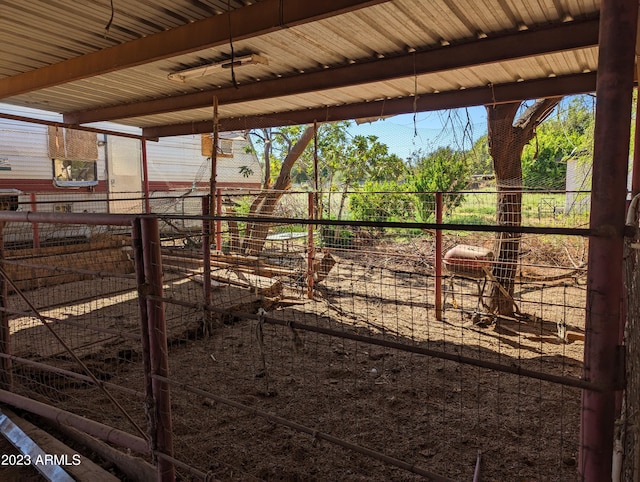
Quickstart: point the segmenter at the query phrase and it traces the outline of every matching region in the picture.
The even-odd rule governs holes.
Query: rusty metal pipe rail
[[[293,321],[285,321],[267,316],[262,317],[253,313],[238,311],[234,311],[234,316],[240,318],[261,321],[268,323],[327,335],[394,349],[451,361],[459,363],[530,378],[549,382],[565,386],[600,392],[610,389],[579,378],[561,376],[510,365],[506,365],[465,356],[411,345],[344,332],[316,326],[303,324]],[[225,313],[228,311],[198,303],[189,302],[166,297],[160,297],[150,296],[151,299],[207,311]]]
[[[48,223],[53,224],[75,224],[98,225],[108,225],[129,226],[138,215],[118,214],[86,213],[52,213],[28,211],[24,212],[0,211],[0,222]]]
[[[41,315],[41,318],[54,324],[59,324],[72,326],[84,329],[88,331],[107,334],[138,341],[143,337],[139,334],[129,332],[114,330],[116,329],[103,328],[87,325],[70,321],[65,319],[61,319],[49,316]],[[29,311],[12,310],[8,308],[0,307],[0,313],[6,313],[10,315],[33,318],[40,318]]]
[[[527,226],[483,225],[452,223],[390,222],[386,222],[347,220],[333,220],[273,217],[222,216],[214,215],[208,216],[196,215],[192,216],[176,215],[156,215],[160,220],[167,219],[181,219],[188,218],[193,220],[212,221],[227,221],[261,223],[284,225],[296,224],[305,225],[342,226],[390,228],[439,230],[448,231],[500,232],[513,233],[562,235],[577,236],[583,237],[590,236],[608,236],[609,232],[586,228],[568,228],[548,226],[547,227]]]
[[[94,385],[96,384],[91,377],[75,372],[31,360],[16,356],[0,353],[0,358],[10,359],[11,360],[18,363],[54,373],[66,376]],[[103,386],[114,389],[141,399],[145,397],[144,393],[110,382],[100,381]]]
[[[47,265],[31,263],[8,259],[3,259],[3,265],[11,265],[32,268],[45,270],[57,273],[69,273],[96,276],[100,278],[118,278],[135,280],[136,278],[135,274],[118,273],[71,268],[65,266]]]
[[[148,443],[145,439],[138,437],[117,429],[72,413],[31,399],[5,390],[0,390],[0,402],[6,403],[15,407],[41,416],[62,425],[67,425],[94,436],[100,439],[131,450],[144,455],[149,455],[150,450]]]

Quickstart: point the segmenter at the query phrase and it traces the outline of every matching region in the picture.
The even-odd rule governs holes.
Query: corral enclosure
[[[492,282],[490,278],[480,300],[477,294],[484,280],[453,277],[446,271],[436,276],[436,230],[419,229],[420,223],[379,222],[380,214],[343,223],[304,219],[313,196],[293,192],[284,196],[263,251],[251,254],[232,252],[250,219],[237,216],[253,195],[232,193],[221,217],[151,215],[118,222],[123,225],[93,224],[90,237],[82,241],[81,224],[56,223],[56,238],[30,249],[5,243],[3,267],[9,278],[5,312],[9,317],[11,351],[1,355],[13,392],[94,420],[139,438],[160,433],[159,425],[170,433],[180,481],[208,476],[223,480],[471,480],[477,472],[486,480],[576,480],[581,388],[588,386],[581,378],[584,345],[586,240],[579,235],[523,233],[515,293],[516,317],[495,318],[484,307]],[[545,227],[571,230],[585,225],[585,215],[545,211],[550,196],[561,204],[561,194],[524,193],[523,230]],[[443,231],[442,254],[461,244],[494,249],[494,234],[469,223],[467,230]],[[470,209],[472,219],[495,208],[495,193],[472,192],[461,206],[445,214],[445,222],[463,223]],[[166,341],[166,358],[168,373],[145,365],[147,326],[160,330],[160,345]],[[155,421],[143,388],[152,380],[163,387],[164,416]],[[143,321],[154,304],[161,307],[166,324]],[[6,222],[5,228],[33,233],[34,224]],[[437,316],[437,281],[442,281],[443,316]],[[161,292],[148,277],[154,273],[162,283]],[[188,205],[205,205],[195,198]]]

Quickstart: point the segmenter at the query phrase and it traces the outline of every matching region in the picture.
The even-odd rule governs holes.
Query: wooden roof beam
[[[230,38],[237,40],[246,39],[293,26],[311,22],[389,1],[390,0],[333,0],[329,2],[312,2],[305,0],[265,0],[254,4],[148,36],[17,75],[0,79],[0,99],[14,96],[143,64],[210,48],[228,43]]]
[[[80,124],[108,120],[113,120],[201,108],[211,105],[213,96],[218,96],[218,102],[222,105],[304,93],[382,81],[514,59],[597,45],[598,41],[598,19],[516,33],[405,55],[282,78],[244,84],[240,88],[226,87],[172,97],[68,113],[64,115],[65,122]]]
[[[315,122],[330,122],[363,118],[379,117],[417,112],[430,111],[519,101],[523,100],[586,93],[595,91],[597,74],[593,73],[577,74],[461,90],[422,95],[416,101],[413,96],[338,106],[329,106],[312,109],[307,109],[236,118],[220,118],[219,122],[221,131],[245,130],[255,128],[305,124]],[[161,137],[192,134],[206,133],[211,131],[211,120],[204,120],[200,122],[143,128],[143,135],[147,137]]]

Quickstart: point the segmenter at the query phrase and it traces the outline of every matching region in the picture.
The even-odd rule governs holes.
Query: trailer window
[[[233,157],[233,139],[219,139],[219,144],[218,157]]]
[[[218,140],[217,157],[233,157],[233,145],[234,139],[230,138],[219,138]],[[213,153],[213,143],[212,134],[201,134],[201,152],[202,156],[208,157],[212,157]]]
[[[97,163],[93,160],[74,160],[55,158],[53,160],[53,168],[54,184],[59,187],[78,187],[93,186],[97,185]]]
[[[6,196],[2,195],[0,198],[0,210],[4,210],[17,211],[19,203],[18,202],[18,195],[12,196]]]

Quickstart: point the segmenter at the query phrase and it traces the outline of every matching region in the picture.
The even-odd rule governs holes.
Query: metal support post
[[[308,288],[307,295],[309,299],[313,298],[314,286],[314,260],[315,256],[314,237],[314,225],[308,223],[308,244],[307,248],[308,282]],[[308,216],[310,220],[314,219],[315,205],[315,193],[311,191],[308,195]]]
[[[436,274],[435,281],[435,304],[436,320],[441,321],[443,314],[442,291],[442,240],[442,229],[436,229],[435,252],[435,270]],[[436,192],[436,202],[435,211],[436,223],[441,224],[443,215],[443,197],[442,192]]]
[[[579,470],[580,480],[595,481],[611,480],[614,431],[616,390],[620,389],[619,326],[621,316],[623,293],[623,258],[627,170],[629,148],[632,93],[634,76],[634,62],[638,7],[638,0],[621,0],[601,3],[596,115],[594,143],[593,177],[590,226],[597,232],[590,237],[589,251],[584,364],[584,379],[608,388],[601,392],[583,390],[582,401]]]
[[[160,244],[159,223],[157,218],[141,218],[141,224],[145,285],[145,291],[149,296],[146,301],[148,320],[149,348],[150,354],[151,374],[169,378],[168,351],[164,303],[160,300],[163,296],[163,283]],[[169,385],[163,381],[153,378],[152,385],[154,400],[154,415],[156,423],[156,451],[173,457],[171,406]],[[175,469],[172,463],[163,458],[157,458],[158,481],[175,481]]]

